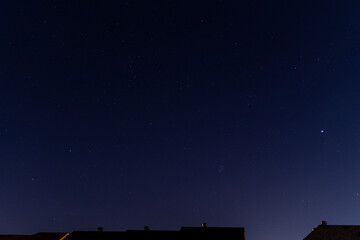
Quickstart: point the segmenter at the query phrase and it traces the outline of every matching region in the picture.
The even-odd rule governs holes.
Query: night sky
[[[210,226],[244,227],[249,240],[276,240],[302,239],[324,219],[330,224],[360,224],[360,66],[360,1],[196,1],[176,0],[140,1],[12,0],[0,2],[0,234],[31,234],[42,231],[96,230],[98,226],[114,231],[141,229],[147,224],[153,229],[178,230],[182,226],[200,226],[204,221]]]

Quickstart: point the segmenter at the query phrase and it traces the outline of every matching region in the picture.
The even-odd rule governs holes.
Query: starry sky
[[[0,233],[27,234],[43,231],[95,230],[100,225],[106,230],[142,229],[147,224],[153,229],[178,229],[182,226],[199,226],[206,221],[209,226],[244,227],[249,240],[265,239],[272,240],[302,239],[324,219],[330,224],[360,224],[360,111],[360,22],[358,1],[249,1],[213,0],[201,1],[139,0],[127,1],[13,0],[0,2]]]

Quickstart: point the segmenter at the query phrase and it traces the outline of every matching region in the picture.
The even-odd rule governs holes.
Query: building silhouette
[[[41,232],[31,235],[0,235],[0,240],[64,240],[71,234],[67,233],[47,233]]]
[[[307,235],[304,239],[305,240],[355,240],[359,239],[360,240],[360,225],[328,225],[326,221],[322,221],[320,222],[322,223],[312,230],[312,232]]]
[[[150,237],[154,237],[162,239],[167,239],[170,237],[176,238],[177,237],[192,237],[196,236],[203,237],[219,237],[222,239],[228,239],[245,240],[245,229],[242,227],[208,227],[207,224],[203,224],[202,227],[183,227],[179,230],[152,230],[146,225],[143,230],[110,231],[106,231],[100,226],[97,231],[74,231],[70,233],[39,233],[32,235],[0,235],[0,240],[97,240],[138,239]]]

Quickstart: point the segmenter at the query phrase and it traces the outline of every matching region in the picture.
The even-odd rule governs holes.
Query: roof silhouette
[[[70,234],[66,233],[59,233],[45,232],[42,232],[31,235],[0,235],[0,240],[63,240]]]
[[[329,225],[325,224],[321,224],[315,228],[314,228],[312,232],[305,237],[304,240],[354,240],[358,239],[360,240],[360,225]]]
[[[111,231],[103,231],[103,227],[99,227],[97,231],[74,231],[70,233],[39,233],[31,235],[0,235],[0,240],[105,240],[128,239],[136,239],[143,236],[153,236],[159,238],[164,238],[180,236],[185,236],[189,237],[194,236],[219,236],[223,239],[230,239],[245,240],[245,232],[244,228],[240,227],[209,227],[205,224],[203,224],[203,227],[183,227],[179,230],[152,230],[147,226],[142,230]]]
[[[207,235],[215,236],[220,236],[224,239],[230,239],[245,240],[245,232],[244,228],[240,227],[183,227],[179,230],[151,230],[147,227],[143,230],[129,230],[122,232],[93,231],[76,231],[72,232],[66,240],[98,240],[123,239],[134,239],[138,237],[145,236],[153,236],[158,238],[167,237],[186,236],[190,237],[196,235],[202,236]]]

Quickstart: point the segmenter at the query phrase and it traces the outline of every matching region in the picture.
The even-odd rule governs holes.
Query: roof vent
[[[209,225],[206,223],[202,223],[202,227],[205,228]]]

